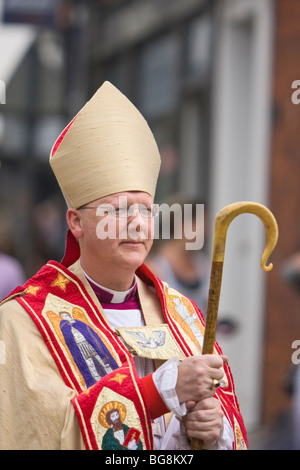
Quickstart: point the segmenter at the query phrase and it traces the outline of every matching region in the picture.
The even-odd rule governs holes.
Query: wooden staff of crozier
[[[202,354],[213,354],[214,347],[220,294],[225,250],[226,238],[228,228],[233,219],[239,215],[245,213],[255,214],[262,220],[265,226],[267,239],[266,244],[261,260],[261,265],[264,271],[270,271],[273,266],[271,262],[267,267],[266,263],[270,255],[273,251],[276,245],[278,238],[278,228],[276,220],[270,210],[263,205],[252,202],[237,202],[226,207],[217,213],[215,220],[212,251],[212,262],[208,302],[206,316],[206,321]],[[194,438],[192,438],[192,450],[201,450],[203,445],[202,441]]]

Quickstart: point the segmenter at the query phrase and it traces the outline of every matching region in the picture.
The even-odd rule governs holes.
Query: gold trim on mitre
[[[146,121],[133,104],[116,88],[110,82],[105,82],[79,112],[58,138],[51,151],[50,158],[50,164],[69,207],[79,208],[83,205],[112,194],[127,191],[144,191],[154,197],[160,165],[160,154],[154,137]]]

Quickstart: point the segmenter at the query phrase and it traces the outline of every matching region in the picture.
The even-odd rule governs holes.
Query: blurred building
[[[51,146],[61,131],[86,100],[88,87],[85,70],[88,70],[85,39],[88,32],[86,21],[87,15],[83,14],[76,2],[53,0],[38,1],[0,0],[0,13],[2,21],[0,25],[0,78],[5,84],[5,104],[1,105],[0,114],[0,213],[8,207],[13,213],[15,221],[16,248],[14,253],[23,263],[27,273],[31,275],[49,258],[60,259],[64,252],[65,216],[65,208],[54,177],[48,163]]]
[[[300,233],[298,204],[300,199],[299,179],[300,173],[299,143],[300,107],[292,102],[292,83],[300,77],[297,64],[300,45],[300,5],[296,0],[110,0],[27,2],[32,5],[44,5],[45,10],[27,15],[9,11],[10,0],[2,0],[4,25],[0,29],[0,48],[4,27],[31,25],[26,47],[6,85],[6,104],[0,105],[0,204],[9,205],[16,216],[19,233],[19,254],[29,265],[36,250],[36,232],[33,218],[38,202],[62,204],[59,209],[63,215],[64,207],[48,165],[48,158],[52,143],[62,128],[103,81],[109,80],[128,96],[147,119],[157,140],[162,156],[162,167],[157,192],[157,202],[163,202],[171,193],[180,192],[208,201],[211,233],[215,213],[231,202],[250,200],[265,204],[274,212],[279,225],[280,239],[272,260],[275,269],[266,275],[260,268],[260,259],[265,243],[264,227],[256,217],[244,215],[235,220],[228,232],[219,319],[236,324],[231,333],[220,332],[218,338],[230,359],[241,407],[249,430],[254,430],[263,424],[271,425],[290,407],[290,397],[283,384],[291,366],[292,342],[300,337],[299,295],[283,279],[281,269],[283,261],[299,248]],[[58,259],[53,246],[63,248],[64,225],[62,221],[59,233],[54,233],[50,244]],[[206,241],[205,248],[210,249],[210,238]]]

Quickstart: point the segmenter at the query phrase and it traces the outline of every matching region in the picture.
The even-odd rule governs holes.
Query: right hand
[[[188,413],[182,418],[188,437],[197,439],[202,441],[203,449],[209,449],[215,444],[218,439],[223,428],[223,420],[224,414],[222,410],[220,401],[213,397],[201,400],[197,403],[190,401],[186,403]]]
[[[138,446],[135,440],[133,440],[129,442],[127,448],[129,450],[135,450],[139,447]]]
[[[228,361],[227,357],[214,354],[207,354],[185,358],[178,367],[178,376],[176,386],[176,392],[180,403],[192,400],[197,402],[205,398],[213,397],[216,391],[212,389],[212,381],[215,379],[220,381],[224,375],[224,371],[221,367]]]

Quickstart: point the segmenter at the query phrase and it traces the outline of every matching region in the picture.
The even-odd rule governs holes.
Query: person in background
[[[13,290],[19,285],[23,285],[26,279],[24,270],[22,265],[15,255],[14,252],[13,235],[11,225],[5,211],[1,211],[0,214],[0,302]]]
[[[174,194],[168,198],[166,202],[169,207],[177,208],[178,214],[175,210],[170,213],[170,237],[163,239],[159,238],[154,241],[154,245],[149,256],[146,260],[147,266],[161,279],[195,302],[205,316],[209,291],[210,269],[210,263],[203,246],[199,249],[187,249],[191,240],[186,237],[186,230],[189,234],[198,232],[198,237],[202,236],[204,242],[207,234],[206,217],[206,213],[207,209],[205,204],[193,198],[179,194]],[[204,213],[202,220],[197,220],[197,214],[199,217],[200,212],[197,213],[197,206],[202,205]],[[191,213],[184,210],[188,205],[192,209]],[[178,238],[175,233],[183,235]],[[176,226],[180,223],[180,227]]]

